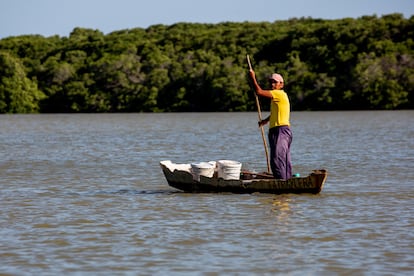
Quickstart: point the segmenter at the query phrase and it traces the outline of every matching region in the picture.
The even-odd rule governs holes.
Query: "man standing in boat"
[[[271,86],[271,90],[265,90],[261,88],[256,79],[255,72],[251,68],[250,72],[250,76],[253,82],[254,88],[257,95],[271,100],[270,111],[270,116],[258,122],[260,127],[261,127],[269,122],[269,131],[268,136],[270,147],[270,164],[273,175],[277,179],[288,179],[292,177],[292,172],[290,148],[293,136],[290,127],[290,104],[289,99],[286,93],[283,89],[284,83],[283,77],[279,74],[275,73],[268,78]]]

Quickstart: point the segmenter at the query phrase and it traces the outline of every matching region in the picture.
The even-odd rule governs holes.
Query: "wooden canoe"
[[[303,177],[296,177],[286,180],[275,179],[267,173],[257,173],[245,171],[241,171],[240,180],[227,180],[217,177],[217,173],[212,177],[199,176],[199,180],[195,180],[187,164],[175,164],[168,160],[166,161],[161,161],[160,165],[168,183],[170,186],[185,192],[198,193],[219,193],[223,192],[234,193],[253,193],[257,192],[262,193],[280,194],[293,193],[297,194],[304,193],[319,194],[322,190],[327,177],[327,171],[323,169],[319,170],[315,170],[307,176]]]

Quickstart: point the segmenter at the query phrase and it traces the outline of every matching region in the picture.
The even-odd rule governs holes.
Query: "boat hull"
[[[305,177],[295,177],[288,180],[280,180],[266,177],[266,178],[250,173],[248,177],[244,177],[242,176],[240,180],[226,180],[215,176],[211,177],[199,176],[199,181],[194,179],[190,171],[173,169],[162,162],[160,164],[167,181],[170,186],[185,192],[198,193],[267,193],[276,194],[297,193],[295,194],[306,193],[317,194],[321,192],[327,177],[327,170],[314,170],[312,173]],[[249,179],[242,179],[244,178],[251,178]]]

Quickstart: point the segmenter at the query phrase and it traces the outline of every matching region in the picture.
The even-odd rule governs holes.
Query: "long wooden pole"
[[[267,169],[269,174],[271,172],[269,156],[268,152],[268,148],[265,135],[264,128],[261,124],[260,128],[261,130],[261,134],[265,150],[267,165]],[[260,104],[258,97],[256,93],[254,93],[258,112],[258,117],[259,121],[262,121],[261,109]],[[249,55],[247,55],[247,60],[249,68],[249,70],[252,70],[252,66],[250,60]]]

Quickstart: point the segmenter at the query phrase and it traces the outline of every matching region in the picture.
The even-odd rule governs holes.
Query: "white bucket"
[[[194,180],[199,181],[200,181],[200,175],[207,177],[213,177],[215,168],[215,164],[213,164],[210,162],[200,162],[198,163],[192,163],[191,165],[191,169],[193,177]]]
[[[225,160],[219,160],[218,162],[217,160],[218,168],[218,177],[227,180],[239,180],[241,171],[242,163],[238,162],[239,161]]]

